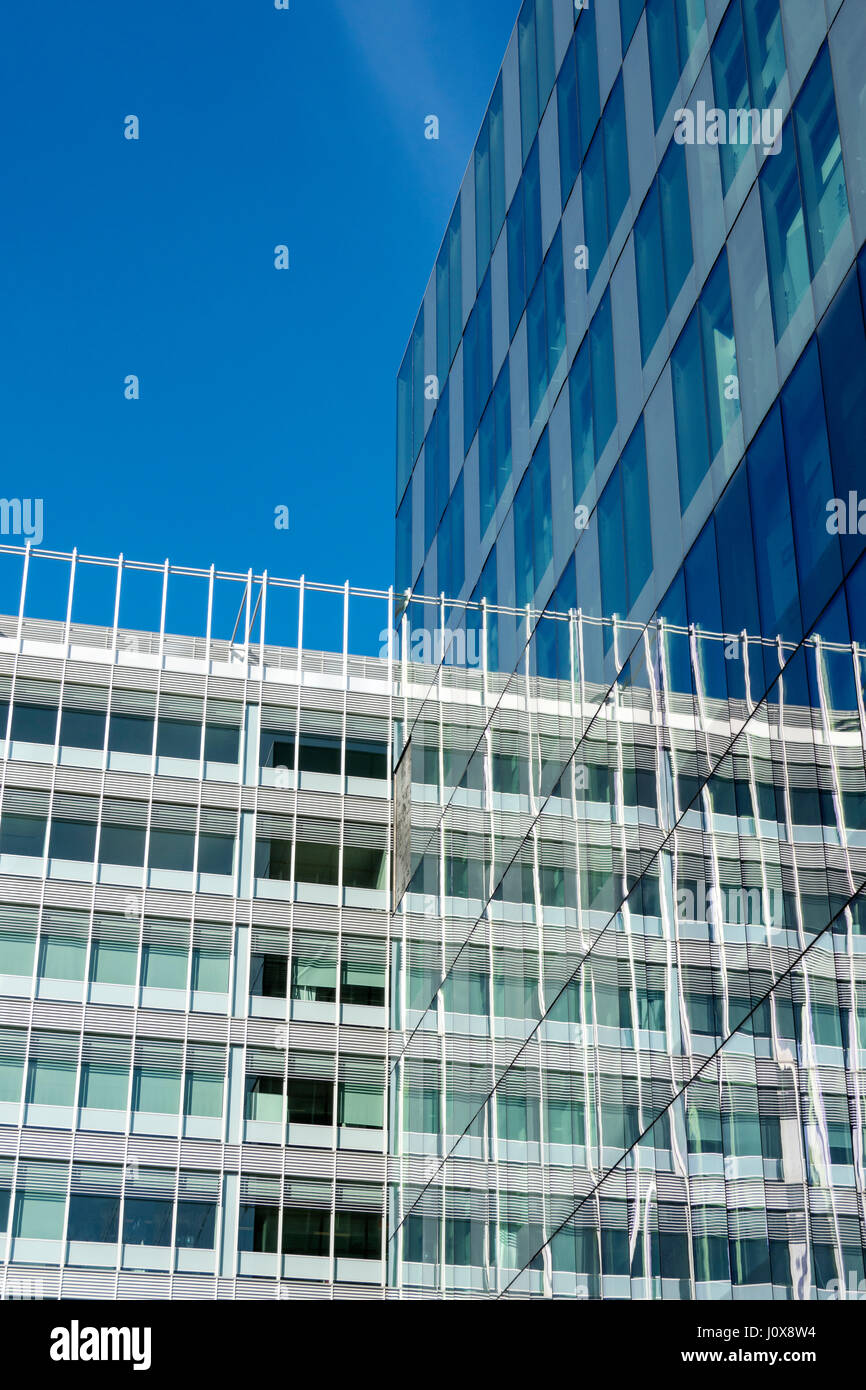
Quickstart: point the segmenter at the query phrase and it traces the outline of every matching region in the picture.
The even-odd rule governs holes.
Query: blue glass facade
[[[524,4],[500,74],[506,212],[502,230],[482,271],[473,242],[474,160],[460,194],[464,338],[398,468],[398,575],[409,627],[424,620],[412,596],[442,594],[450,625],[481,628],[483,697],[458,737],[433,718],[443,683],[473,689],[471,673],[442,672],[406,721],[417,797],[431,803],[427,832],[413,841],[413,879],[395,914],[402,936],[392,975],[392,1022],[404,1035],[389,1064],[390,1147],[402,1163],[389,1204],[389,1282],[406,1291],[505,1297],[828,1298],[864,1271],[862,1085],[864,716],[862,646],[866,640],[866,564],[859,512],[866,410],[866,10],[855,0],[589,0]],[[427,527],[421,501],[430,434],[445,394],[465,407],[449,434],[448,476],[462,485],[463,588],[453,588],[455,531]],[[420,319],[425,364],[437,360],[431,288]]]

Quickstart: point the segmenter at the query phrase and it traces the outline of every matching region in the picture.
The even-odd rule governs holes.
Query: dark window
[[[387,750],[384,744],[376,742],[353,741],[347,744],[346,755],[346,775],[382,780],[387,776]]]
[[[171,1200],[131,1197],[127,1196],[125,1201],[123,1227],[123,1243],[133,1245],[170,1246],[173,1205]]]
[[[96,823],[79,822],[64,820],[53,820],[51,826],[49,845],[49,857],[54,858],[86,862],[92,861],[94,857],[96,836]]]
[[[340,774],[341,754],[341,741],[338,737],[331,738],[325,737],[317,738],[307,735],[302,735],[300,742],[298,763],[299,771],[336,775]]]
[[[373,889],[379,887],[379,877],[384,857],[382,850],[346,845],[344,849],[343,871],[344,883],[346,887]]]
[[[176,830],[152,830],[150,840],[148,855],[148,864],[150,868],[186,871],[193,870],[194,836],[191,832]]]
[[[654,772],[641,769],[632,770],[626,769],[624,773],[624,801],[627,806],[641,806],[655,808],[657,803],[656,776]]]
[[[102,750],[105,740],[105,714],[100,711],[69,709],[62,711],[60,727],[60,742],[61,746]]]
[[[288,1122],[297,1124],[330,1125],[333,1121],[333,1083],[327,1080],[318,1078],[289,1078],[287,1089]]]
[[[338,845],[296,842],[295,879],[300,882],[334,885],[338,884]],[[289,877],[289,844],[271,841],[271,878]],[[274,872],[275,865],[281,872]]]
[[[56,707],[47,707],[25,704],[20,704],[16,702],[13,706],[11,728],[11,739],[20,741],[53,745],[55,741],[58,712]]]
[[[149,756],[152,750],[153,720],[146,717],[127,715],[112,714],[109,723],[109,735],[108,746],[110,751],[138,754]]]
[[[287,993],[288,971],[288,961],[286,957],[269,955],[253,955],[251,971],[251,993],[260,996],[278,998],[285,998]]]
[[[239,755],[239,744],[240,730],[236,727],[208,723],[206,727],[205,736],[204,756],[206,761],[221,762],[229,764],[237,764]]]
[[[355,1212],[337,1212],[335,1220],[335,1255],[361,1259],[379,1259],[381,1255],[381,1216],[372,1214]]]
[[[0,853],[41,857],[44,851],[46,820],[39,817],[12,814],[7,812],[3,816],[0,825]]]
[[[117,825],[103,825],[100,836],[99,861],[104,864],[143,866],[144,862],[145,830],[136,827]]]
[[[201,1249],[214,1249],[215,1242],[216,1204],[212,1202],[179,1201],[178,1205],[176,1231],[176,1246],[180,1248]]]
[[[238,1246],[239,1251],[247,1251],[261,1253],[276,1253],[279,1215],[279,1208],[263,1205],[241,1204],[239,1215]]]
[[[201,740],[201,726],[194,722],[160,718],[158,722],[157,735],[157,754],[161,756],[198,761],[200,756]]]
[[[315,1256],[325,1256],[329,1255],[330,1233],[330,1212],[325,1210],[283,1209],[282,1248],[283,1254]]]
[[[114,1243],[118,1240],[120,1199],[116,1196],[89,1194],[71,1194],[66,1239],[73,1241],[105,1243]]]
[[[234,861],[234,837],[208,833],[202,833],[199,838],[198,872],[227,876],[232,874]]]

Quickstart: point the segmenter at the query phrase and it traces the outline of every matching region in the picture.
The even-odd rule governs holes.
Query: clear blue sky
[[[43,499],[45,547],[240,570],[385,587],[393,580],[395,376],[518,9],[518,0],[293,0],[287,13],[262,0],[5,0],[0,18],[0,303],[0,495]],[[274,246],[290,246],[290,271],[274,269]],[[424,140],[424,117],[440,117],[439,143]],[[274,507],[290,508],[289,532],[274,530]],[[127,374],[140,377],[140,400],[123,399]],[[140,140],[124,139],[124,117],[140,118]]]

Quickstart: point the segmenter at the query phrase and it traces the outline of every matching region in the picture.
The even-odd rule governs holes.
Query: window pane
[[[565,297],[563,270],[562,240],[561,233],[557,230],[547,256],[544,269],[547,331],[547,373],[548,383],[554,377],[566,345]]]
[[[518,39],[522,149],[524,161],[538,128],[539,108],[535,13],[535,0],[525,0],[518,21]]]
[[[557,84],[557,96],[560,162],[561,202],[564,207],[569,197],[579,170],[581,154],[578,109],[576,65],[573,46],[566,56]]]
[[[198,1072],[192,1071],[187,1073],[185,1082],[184,1115],[215,1118],[222,1115],[223,1105],[223,1080],[222,1076],[207,1072]]]
[[[16,1198],[15,1211],[13,1223],[13,1233],[16,1237],[39,1239],[60,1239],[62,1235],[65,1210],[65,1198],[62,1194],[19,1191]]]
[[[479,279],[483,277],[489,261],[491,250],[490,174],[489,161],[489,124],[485,119],[474,152],[475,202],[476,226],[476,274]]]
[[[175,1244],[178,1248],[199,1249],[214,1249],[215,1242],[216,1204],[196,1201],[178,1201]]]
[[[143,949],[142,960],[142,985],[149,987],[179,989],[186,989],[188,961],[188,953],[182,949],[156,944],[146,944]]]
[[[10,737],[14,740],[42,744],[53,745],[55,741],[58,713],[57,708],[23,704],[16,702],[13,706]]]
[[[573,494],[575,503],[579,502],[592,475],[595,463],[589,341],[587,335],[571,369],[569,385]]]
[[[116,825],[102,825],[100,833],[99,856],[100,863],[136,866],[142,866],[144,862],[145,830],[135,827]]]
[[[502,79],[500,75],[491,102],[489,112],[490,166],[491,246],[495,246],[504,221],[506,208],[505,193],[504,119],[503,112]]]
[[[727,260],[727,253],[723,251],[708,281],[701,298],[699,309],[706,380],[706,396],[709,431],[710,459],[714,458],[721,447],[729,430],[739,417],[740,407],[738,391],[733,388],[737,378],[737,366]]]
[[[628,582],[628,608],[635,604],[653,568],[647,471],[643,423],[641,419],[622,456],[621,465]]]
[[[379,1259],[381,1255],[381,1216],[355,1212],[337,1212],[335,1216],[335,1255],[362,1259]]]
[[[603,132],[599,130],[585,158],[582,173],[582,190],[584,217],[584,234],[589,256],[589,284],[593,281],[607,249],[608,241],[606,198],[604,183],[604,163]]]
[[[680,71],[686,65],[705,20],[705,0],[675,0]]]
[[[49,857],[84,862],[91,862],[94,856],[97,824],[58,820],[52,821],[49,842]]]
[[[62,711],[60,727],[60,742],[61,746],[89,749],[102,749],[104,744],[106,715],[101,712],[72,709]]]
[[[159,1199],[141,1198],[127,1196],[124,1203],[123,1242],[130,1245],[165,1246],[170,1245],[173,1208],[173,1202]]]
[[[604,124],[605,172],[608,226],[608,237],[612,236],[617,227],[629,197],[629,174],[623,80],[620,76],[605,109]]]
[[[28,1078],[27,1099],[29,1103],[68,1107],[74,1105],[76,1073],[76,1065],[45,1059],[38,1059],[30,1062]]]
[[[66,1238],[70,1241],[101,1243],[114,1243],[118,1238],[120,1202],[119,1197],[93,1194],[72,1193],[70,1199]]]
[[[824,401],[816,346],[813,339],[783,391],[782,410],[789,475],[800,594],[804,625],[807,629],[815,620],[841,578],[841,560],[838,538],[829,532],[826,525],[815,525],[815,517],[826,517],[827,500],[834,495],[824,412]]]
[[[723,111],[749,109],[749,89],[740,5],[735,3],[730,6],[720,27],[711,51],[711,62],[716,103]],[[734,141],[721,141],[718,146],[722,172],[723,192],[727,192],[745,156],[748,145],[738,139]],[[743,132],[738,121],[737,137]]]
[[[237,764],[239,751],[239,728],[214,724],[206,725],[204,754],[206,761],[220,762],[231,764]]]
[[[90,977],[92,981],[108,984],[131,985],[136,982],[138,963],[137,947],[130,943],[105,940],[95,940],[92,947]]]
[[[86,940],[65,938],[54,936],[44,936],[40,945],[39,968],[40,977],[45,978],[62,979],[79,981],[83,979],[87,945]]]
[[[533,568],[532,535],[532,507],[531,474],[527,471],[518,489],[514,506],[516,599],[518,607],[522,607],[531,602],[535,586]]]
[[[37,857],[41,857],[44,851],[46,821],[41,818],[14,814],[6,812],[0,821],[0,853]]]
[[[663,265],[663,253],[657,181],[652,187],[635,224],[634,239],[637,279],[639,320],[642,361],[644,365],[665,323],[667,311],[664,278],[660,272]]]
[[[581,11],[575,33],[575,51],[577,66],[577,82],[581,138],[584,155],[591,140],[600,116],[600,105],[595,16],[593,5]]]
[[[112,714],[109,723],[109,735],[108,746],[110,751],[125,752],[149,756],[152,750],[153,730],[153,719],[137,716]]]
[[[826,46],[802,90],[793,111],[809,248],[813,276],[823,263],[835,239],[848,217],[848,204],[829,55]]]
[[[228,992],[229,976],[229,956],[227,952],[196,947],[193,954],[192,989],[215,993],[224,993]]]
[[[198,872],[227,876],[232,874],[234,859],[234,841],[233,837],[209,833],[201,833],[199,838],[198,857]]]
[[[589,332],[592,373],[594,442],[597,460],[601,454],[615,427],[617,418],[610,292],[608,290],[591,324]]]
[[[536,451],[532,463],[533,517],[533,567],[536,586],[540,583],[552,559],[552,517],[549,434],[545,432]]]
[[[158,722],[157,733],[157,755],[199,761],[201,747],[201,726],[193,722],[161,718]]]
[[[664,264],[668,309],[672,308],[693,262],[691,227],[685,153],[683,145],[672,143],[662,163],[658,180],[664,252]]]
[[[644,0],[620,0],[620,12],[622,51],[624,55],[633,35],[643,9]]]
[[[82,1107],[111,1110],[126,1110],[128,1101],[129,1077],[129,1070],[127,1066],[117,1066],[107,1063],[85,1062],[82,1068],[79,1103]]]
[[[679,75],[679,66],[675,6],[672,0],[647,0],[646,9],[652,93],[655,126],[657,130],[671,100]]]
[[[628,610],[626,579],[620,471],[617,467],[602,494],[598,506],[599,549],[602,585],[602,598],[604,611],[607,616],[625,616]],[[609,635],[607,627],[604,632]]]
[[[19,975],[26,976],[32,974],[36,937],[25,932],[14,932],[4,931],[0,936],[0,974]]]
[[[743,0],[743,11],[753,104],[758,107],[769,106],[785,73],[786,68],[782,26],[778,0]]]
[[[794,148],[792,122],[789,121],[781,136],[781,148],[778,154],[767,159],[761,174],[760,183],[776,341],[780,340],[808,289],[810,280],[803,213]]]
[[[698,314],[693,313],[675,346],[671,361],[681,506],[684,513],[695,494],[709,467],[708,442]]]
[[[355,1082],[342,1082],[339,1088],[339,1125],[379,1129],[383,1127],[384,1113],[384,1102],[382,1088]]]
[[[151,829],[148,856],[148,866],[154,868],[181,871],[192,870],[195,842],[194,835],[190,832],[175,830],[165,830]]]
[[[329,1255],[330,1241],[330,1211],[324,1210],[283,1209],[282,1248],[284,1254],[289,1254],[321,1257]]]
[[[133,1111],[166,1114],[177,1114],[180,1106],[180,1075],[178,1071],[150,1066],[137,1066],[134,1071],[133,1092]]]
[[[507,217],[508,271],[509,317],[510,337],[514,336],[525,306],[526,289],[525,276],[525,231],[523,193],[523,185],[519,185]]]
[[[529,376],[530,420],[534,420],[543,399],[547,386],[547,340],[545,310],[545,288],[543,279],[539,279],[530,298],[527,313],[527,337]]]

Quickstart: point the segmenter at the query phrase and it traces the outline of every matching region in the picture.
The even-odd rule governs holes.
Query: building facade
[[[824,1299],[861,1293],[866,1279],[866,704],[866,577],[858,489],[866,414],[865,12],[857,0],[526,0],[400,373],[398,392],[398,595],[0,546],[0,1297]]]
[[[348,623],[348,592],[260,579],[6,551],[0,558],[0,580],[11,616],[0,621],[3,748],[0,842],[0,1297],[275,1298],[381,1296],[384,1282],[385,1092],[391,696],[388,662],[311,651],[305,644],[305,611],[327,601],[341,629]],[[195,636],[173,637],[159,620],[174,611]],[[388,595],[382,595],[379,627],[386,627]],[[141,631],[142,615],[153,615],[155,631]]]
[[[17,610],[0,622],[4,732],[0,810],[0,1265],[4,1298],[810,1297],[857,1289],[863,1277],[866,1022],[866,799],[863,655],[836,620],[797,645],[758,636],[530,612],[525,620],[564,664],[558,678],[538,677],[529,657],[512,676],[490,669],[491,623],[516,619],[513,610],[469,610],[481,638],[478,665],[410,661],[410,610],[395,624],[394,595],[10,549],[0,555],[3,594],[20,582]],[[629,675],[612,690],[592,679],[585,654],[608,636],[630,646]],[[146,581],[160,614],[183,614],[192,637],[120,623],[147,610],[135,581]],[[347,641],[365,604],[386,643],[384,656],[349,655]],[[308,647],[322,599],[340,621],[344,650],[328,654]],[[719,692],[717,675],[731,665],[744,679],[740,696]],[[848,589],[851,612],[862,611],[864,572]],[[42,617],[65,592],[65,621]],[[764,694],[765,669],[781,671]]]
[[[420,934],[433,958],[390,1064],[393,1147],[404,1146],[389,1218],[389,1279],[404,1295],[823,1298],[863,1288],[862,939],[862,645],[866,637],[861,441],[866,427],[866,86],[866,11],[854,0],[525,0],[398,377],[397,583],[413,634],[430,620],[417,597],[441,594],[439,623],[457,654],[482,652],[486,693],[458,758],[444,755],[428,841],[414,870],[446,921],[451,842],[479,861],[470,922]],[[422,1136],[393,1108],[408,1086]],[[474,762],[487,749],[490,783]]]

